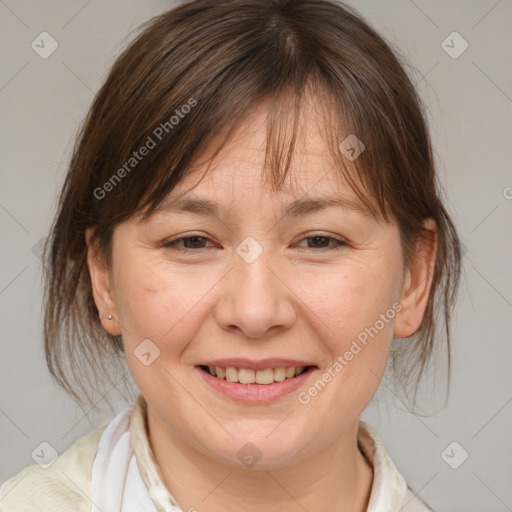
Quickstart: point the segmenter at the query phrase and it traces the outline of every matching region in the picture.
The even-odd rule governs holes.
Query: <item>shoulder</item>
[[[403,476],[397,469],[386,450],[382,440],[376,431],[364,421],[359,421],[358,444],[365,457],[372,466],[374,471],[374,481],[371,493],[369,510],[390,510],[404,512],[434,512],[407,484]]]
[[[37,464],[30,465],[3,483],[0,487],[0,512],[61,512],[72,510],[79,512],[90,510],[90,479],[93,462],[96,454],[99,438],[106,426],[102,426],[79,439],[57,458],[50,466],[45,469]]]

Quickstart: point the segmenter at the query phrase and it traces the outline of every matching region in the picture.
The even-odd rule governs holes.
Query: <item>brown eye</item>
[[[191,237],[187,237],[179,239],[184,241],[184,246],[187,248],[203,248],[205,240],[205,238],[203,237],[198,236],[195,236]]]
[[[314,235],[312,236],[305,237],[300,241],[307,241],[307,248],[312,249],[339,249],[347,245],[345,241],[331,236],[323,235]]]
[[[328,247],[331,239],[330,237],[320,236],[315,236],[313,237],[308,237],[308,239],[312,241],[314,249],[315,248],[321,248]]]
[[[164,243],[163,247],[173,250],[184,252],[192,251],[196,249],[206,249],[205,244],[209,239],[205,237],[198,235],[194,235],[186,237],[180,237],[170,241]]]

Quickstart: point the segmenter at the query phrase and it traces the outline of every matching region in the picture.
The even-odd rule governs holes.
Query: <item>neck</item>
[[[339,512],[363,512],[367,510],[373,479],[373,470],[357,447],[357,422],[350,430],[343,433],[322,451],[311,456],[284,466],[269,469],[236,467],[201,453],[170,432],[156,415],[148,407],[148,426],[150,443],[165,484],[177,502],[183,510],[199,510],[207,508],[211,512],[221,512],[236,509],[252,512],[264,510],[270,512],[314,510],[329,510]]]

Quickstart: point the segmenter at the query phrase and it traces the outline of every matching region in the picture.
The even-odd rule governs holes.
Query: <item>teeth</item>
[[[226,380],[234,383],[239,382],[238,371],[238,370],[232,367],[228,367],[227,369],[226,367]]]
[[[284,381],[286,378],[286,368],[282,367],[279,367],[274,370],[274,377],[275,381]]]
[[[245,384],[249,384],[254,383],[256,382],[255,377],[255,371],[251,369],[239,369],[238,372],[238,378],[240,383]]]
[[[303,367],[279,367],[274,369],[270,368],[262,370],[257,370],[229,367],[225,368],[221,367],[208,367],[210,374],[218,378],[226,380],[233,383],[239,382],[242,384],[251,384],[255,383],[260,384],[271,384],[275,382],[280,382],[286,379],[290,379],[301,374],[305,368]]]
[[[275,381],[274,375],[274,371],[271,369],[266,369],[264,370],[258,370],[256,373],[255,378],[255,382],[259,384],[271,384]]]

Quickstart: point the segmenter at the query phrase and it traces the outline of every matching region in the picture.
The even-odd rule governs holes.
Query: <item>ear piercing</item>
[[[112,314],[109,314],[108,317],[109,320],[113,320],[113,318]]]

